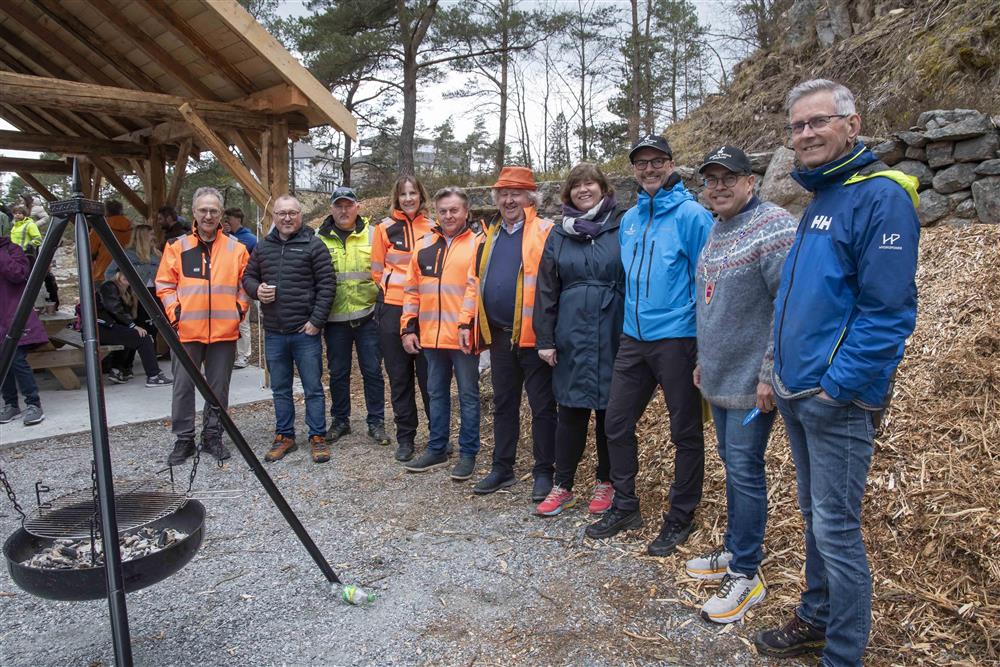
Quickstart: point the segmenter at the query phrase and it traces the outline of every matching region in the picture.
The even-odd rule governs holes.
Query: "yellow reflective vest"
[[[358,216],[355,229],[343,243],[335,230],[333,216],[328,216],[323,222],[318,233],[320,238],[329,250],[336,279],[336,292],[328,322],[348,322],[367,316],[373,312],[378,294],[378,287],[372,275],[372,244],[375,233],[375,228],[368,219]]]

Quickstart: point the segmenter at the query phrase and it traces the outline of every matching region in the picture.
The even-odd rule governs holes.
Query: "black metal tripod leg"
[[[181,364],[207,403],[218,409],[221,424],[256,477],[306,550],[329,581],[338,584],[340,579],[327,561],[256,456],[202,374],[200,369],[192,360],[163,313],[125,254],[104,218],[100,216],[90,216],[90,223],[144,307],[175,357]]]
[[[75,224],[81,312],[81,328],[86,375],[91,432],[105,559],[105,570],[114,646],[116,654],[116,664],[120,667],[133,665],[117,523],[104,394],[103,390],[97,330],[96,301],[92,277],[87,218],[81,211],[75,215]]]
[[[29,314],[33,307],[38,294],[42,286],[55,252],[69,222],[69,216],[54,217],[42,243],[30,273],[21,298],[6,334],[0,344],[0,385],[5,379],[13,360],[13,356],[23,332]]]

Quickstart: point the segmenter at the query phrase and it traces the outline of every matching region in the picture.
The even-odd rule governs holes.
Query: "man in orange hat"
[[[528,167],[512,166],[503,168],[492,191],[493,200],[500,212],[485,231],[485,241],[477,266],[480,293],[479,306],[480,335],[484,344],[489,346],[491,359],[494,412],[494,452],[491,472],[474,486],[474,492],[483,496],[516,483],[514,468],[520,428],[520,410],[522,389],[526,390],[532,415],[532,431],[534,459],[532,501],[537,502],[545,499],[552,487],[556,422],[556,404],[552,388],[552,368],[537,356],[532,319],[537,273],[545,243],[554,222],[538,216],[536,208],[539,202],[533,171]]]

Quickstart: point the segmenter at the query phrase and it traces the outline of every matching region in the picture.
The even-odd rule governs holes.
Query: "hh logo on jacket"
[[[832,221],[832,217],[830,216],[817,215],[814,218],[810,226],[811,229],[818,229],[824,231],[829,231]]]

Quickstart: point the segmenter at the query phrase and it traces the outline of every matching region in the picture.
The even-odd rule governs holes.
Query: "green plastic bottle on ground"
[[[348,584],[343,586],[340,590],[340,596],[342,600],[353,605],[361,605],[370,604],[374,602],[376,598],[374,594],[367,592],[362,588],[352,584]]]

